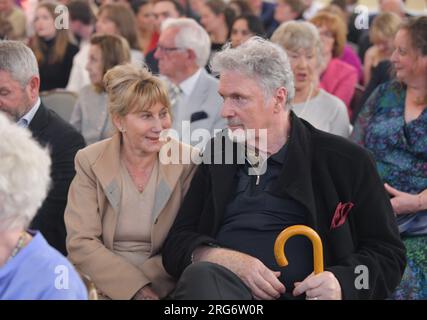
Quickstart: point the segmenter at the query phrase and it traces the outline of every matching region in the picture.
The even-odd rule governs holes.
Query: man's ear
[[[35,101],[38,97],[39,96],[40,82],[40,78],[37,76],[32,76],[28,83],[26,88],[27,92],[28,93],[30,98]]]
[[[196,61],[197,58],[195,52],[191,49],[187,49],[189,59]]]
[[[274,110],[275,112],[279,112],[280,110],[284,110],[286,104],[287,96],[288,95],[287,92],[286,88],[282,87],[281,87],[277,89],[275,93],[275,103]]]

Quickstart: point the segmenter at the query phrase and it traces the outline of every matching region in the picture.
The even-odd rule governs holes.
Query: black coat
[[[52,53],[55,41],[51,40],[52,41],[45,41],[45,48],[43,51],[44,59],[43,63],[39,64],[40,80],[40,91],[46,91],[58,88],[66,88],[69,78],[73,64],[73,60],[75,55],[79,52],[79,47],[69,42],[66,48],[65,54],[61,61],[54,63],[48,63],[49,58]]]
[[[74,165],[74,158],[78,150],[85,147],[85,141],[81,134],[76,131],[73,127],[62,119],[53,111],[41,105],[30,123],[29,128],[35,138],[40,144],[49,148],[52,162],[51,167],[51,178],[52,180],[50,190],[45,200],[30,225],[30,229],[40,230],[48,242],[52,246],[65,255],[66,255],[66,249],[65,244],[66,232],[64,220],[64,214],[67,198],[69,186],[75,174]]]
[[[288,195],[305,206],[309,213],[306,219],[308,225],[318,232],[323,242],[325,270],[332,271],[340,283],[344,299],[379,299],[388,297],[399,283],[405,267],[405,249],[399,235],[389,198],[376,171],[375,163],[367,151],[343,138],[320,131],[291,113],[292,126],[286,159],[281,173],[274,188],[278,197]],[[191,262],[191,254],[197,246],[210,243],[221,245],[214,239],[222,223],[223,213],[233,191],[233,181],[238,168],[237,164],[219,165],[201,163],[163,248],[163,263],[167,271],[177,278]],[[332,217],[339,202],[354,204],[345,223],[339,227],[331,230]],[[356,275],[355,268],[359,265],[366,265],[369,271],[369,289],[356,290],[355,285]]]

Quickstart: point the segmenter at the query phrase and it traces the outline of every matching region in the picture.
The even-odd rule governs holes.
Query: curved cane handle
[[[315,275],[324,271],[323,262],[323,251],[322,242],[318,234],[314,230],[309,227],[302,225],[295,225],[290,227],[289,227],[282,231],[277,238],[274,245],[274,254],[278,265],[282,267],[288,265],[288,262],[285,256],[284,251],[284,247],[287,240],[291,237],[298,235],[303,235],[307,237],[311,240],[313,247],[314,271]]]

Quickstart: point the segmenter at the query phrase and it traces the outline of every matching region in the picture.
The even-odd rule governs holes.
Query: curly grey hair
[[[26,228],[30,223],[47,194],[50,182],[50,167],[51,161],[48,150],[43,148],[32,138],[31,133],[27,129],[21,128],[11,122],[4,114],[0,112],[0,149],[1,158],[0,173],[0,232],[15,229]]]
[[[272,95],[278,88],[283,87],[286,89],[287,93],[286,105],[289,105],[295,95],[294,78],[286,52],[280,46],[260,37],[252,37],[241,45],[235,48],[231,48],[230,44],[224,47],[222,51],[218,52],[212,59],[211,67],[214,72],[221,72],[222,70],[237,71],[255,79],[260,82],[266,98]]]
[[[31,49],[21,42],[17,41],[3,40],[5,41],[0,41],[0,70],[10,73],[12,78],[20,83],[22,87],[25,87],[33,76],[39,77],[39,73],[38,64],[35,56]]]

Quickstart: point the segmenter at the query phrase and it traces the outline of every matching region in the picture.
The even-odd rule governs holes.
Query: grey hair
[[[231,48],[230,44],[227,45],[213,57],[211,67],[214,72],[221,72],[222,70],[235,71],[242,73],[259,81],[263,89],[266,98],[272,95],[279,87],[285,87],[287,94],[286,105],[289,105],[295,95],[294,78],[286,52],[280,46],[260,37],[252,37],[236,48]]]
[[[25,87],[33,76],[39,77],[39,73],[38,64],[35,56],[32,50],[23,43],[19,41],[2,40],[4,41],[0,41],[0,70],[8,72],[14,80],[19,82],[23,88]]]
[[[207,63],[210,55],[211,41],[209,36],[207,32],[193,19],[187,18],[168,18],[162,23],[161,30],[163,31],[169,28],[175,28],[179,29],[179,30],[175,37],[175,46],[182,48],[189,49],[193,50],[196,56],[196,63],[200,68],[204,67]]]
[[[14,229],[27,228],[47,194],[50,182],[50,167],[51,161],[48,150],[43,148],[33,139],[29,130],[19,127],[8,119],[5,114],[0,112],[0,151],[1,158],[0,171],[0,232]]]
[[[300,49],[310,50],[314,48],[319,68],[324,63],[323,52],[323,46],[318,29],[312,23],[305,21],[289,21],[280,25],[275,31],[271,37],[271,41],[279,45],[286,50],[291,51],[296,51]]]

